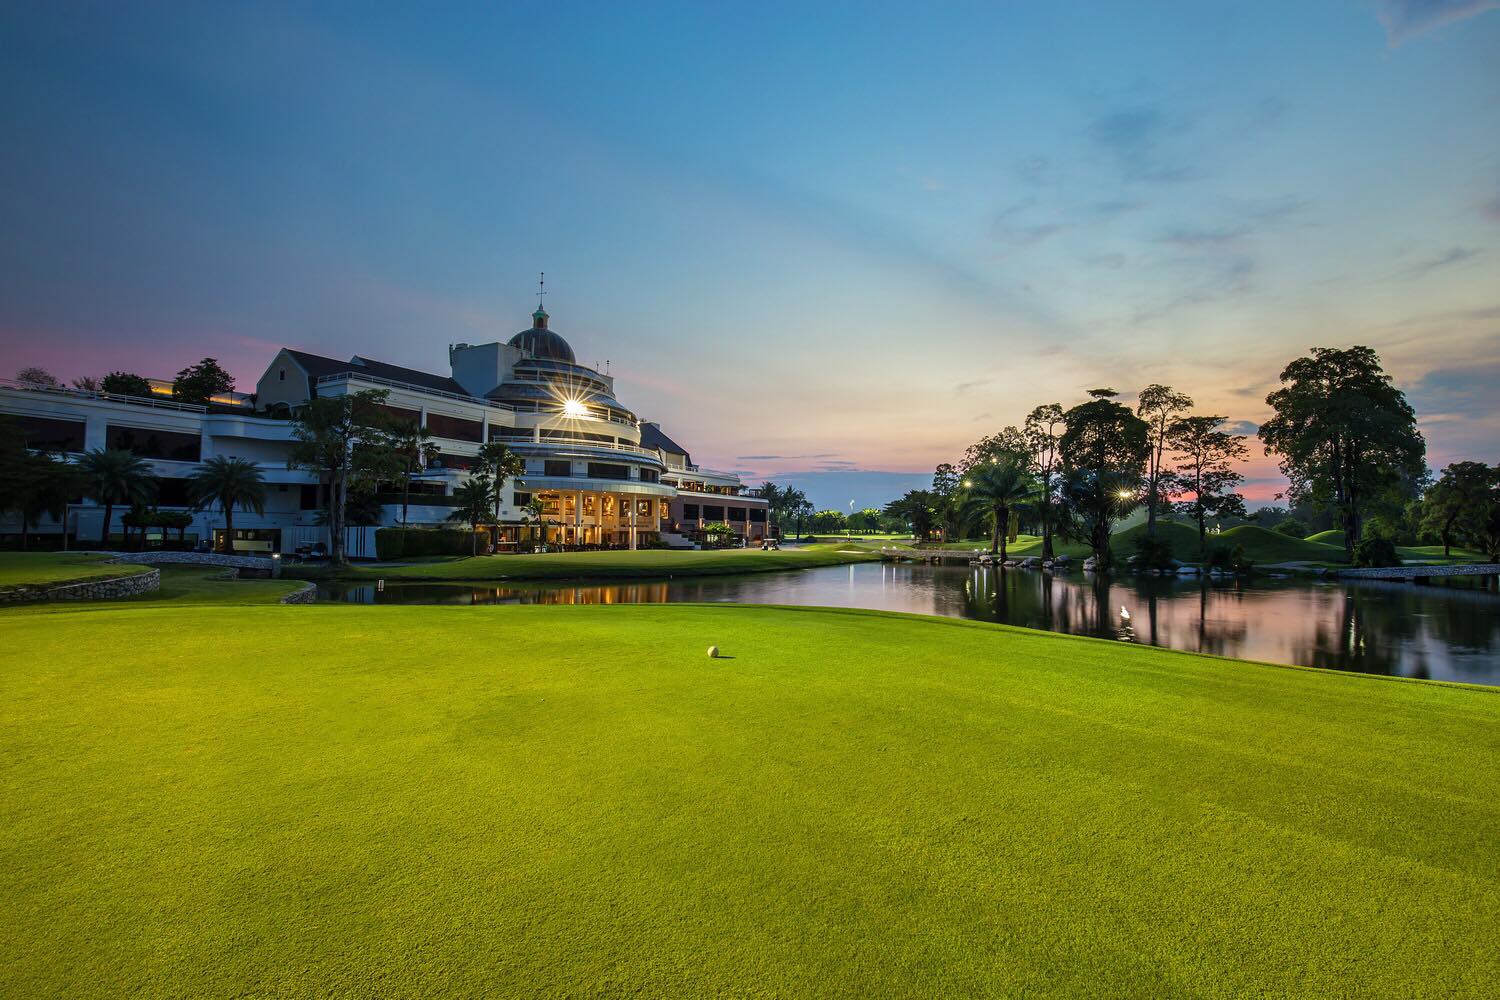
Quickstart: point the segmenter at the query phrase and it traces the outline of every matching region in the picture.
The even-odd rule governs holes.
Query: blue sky
[[[125,368],[161,375],[213,353],[248,384],[282,343],[337,356],[358,353],[441,372],[448,342],[508,336],[527,324],[537,270],[547,270],[553,323],[587,363],[609,361],[623,399],[688,445],[703,464],[799,481],[824,505],[880,502],[1042,401],[1073,402],[1100,383],[1130,393],[1155,380],[1188,390],[1203,408],[1255,425],[1281,366],[1313,345],[1371,344],[1419,407],[1434,463],[1500,455],[1500,12],[1476,0],[1327,0],[1323,3],[648,5],[7,5],[0,25],[0,194],[0,369],[41,362],[65,377]],[[1275,472],[1262,460],[1253,468],[1257,495],[1275,491]]]

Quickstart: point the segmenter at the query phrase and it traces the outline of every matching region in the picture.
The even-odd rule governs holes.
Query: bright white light
[[[1121,499],[1130,499],[1134,495],[1132,491],[1122,489],[1117,492],[1117,496]]]
[[[563,405],[563,415],[569,417],[582,417],[588,414],[588,410],[584,403],[575,399],[567,399]]]

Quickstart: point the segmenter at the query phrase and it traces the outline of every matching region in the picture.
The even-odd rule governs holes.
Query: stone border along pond
[[[0,591],[0,604],[10,604],[45,601],[118,599],[154,592],[160,588],[160,570],[151,569],[144,572],[120,576],[89,579],[80,581],[18,586]]]

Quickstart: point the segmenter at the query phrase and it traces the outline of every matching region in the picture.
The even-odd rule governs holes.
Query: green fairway
[[[10,613],[53,613],[139,606],[277,604],[283,596],[300,588],[303,583],[293,580],[249,579],[241,580],[224,578],[222,569],[214,567],[166,564],[159,566],[160,585],[158,590],[134,597],[93,601],[42,602],[17,605],[6,610]]]
[[[583,552],[486,556],[435,562],[375,567],[352,567],[340,573],[340,577],[361,579],[388,578],[435,581],[665,578],[671,576],[707,576],[818,567],[878,558],[878,554],[836,542],[770,551],[745,549],[686,551],[658,550]]]
[[[867,613],[729,606],[427,608],[135,606],[1,617],[9,654],[0,673],[0,769],[7,827],[0,845],[0,995],[848,995],[1491,995],[1500,970],[1500,694],[1489,690],[1257,665],[965,622]]]
[[[49,552],[0,552],[0,590],[8,587],[71,582],[92,579],[128,576],[147,571],[147,567],[110,563],[105,556]]]

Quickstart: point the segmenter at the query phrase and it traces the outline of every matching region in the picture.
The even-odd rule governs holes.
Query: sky
[[[1086,389],[1169,383],[1252,434],[1284,364],[1315,346],[1372,345],[1418,411],[1434,469],[1461,458],[1500,462],[1500,4],[1492,0],[1320,0],[1316,3],[650,4],[41,4],[0,2],[0,376],[36,363],[67,379],[121,369],[162,377],[211,354],[249,388],[281,345],[338,357],[360,355],[446,374],[446,345],[506,338],[529,325],[538,271],[546,271],[550,321],[586,363],[610,366],[620,399],[689,448],[700,465],[801,485],[819,506],[875,505],[930,481],[932,467],[1046,402],[1082,402]],[[1245,494],[1266,502],[1284,485],[1271,461],[1256,453]]]

